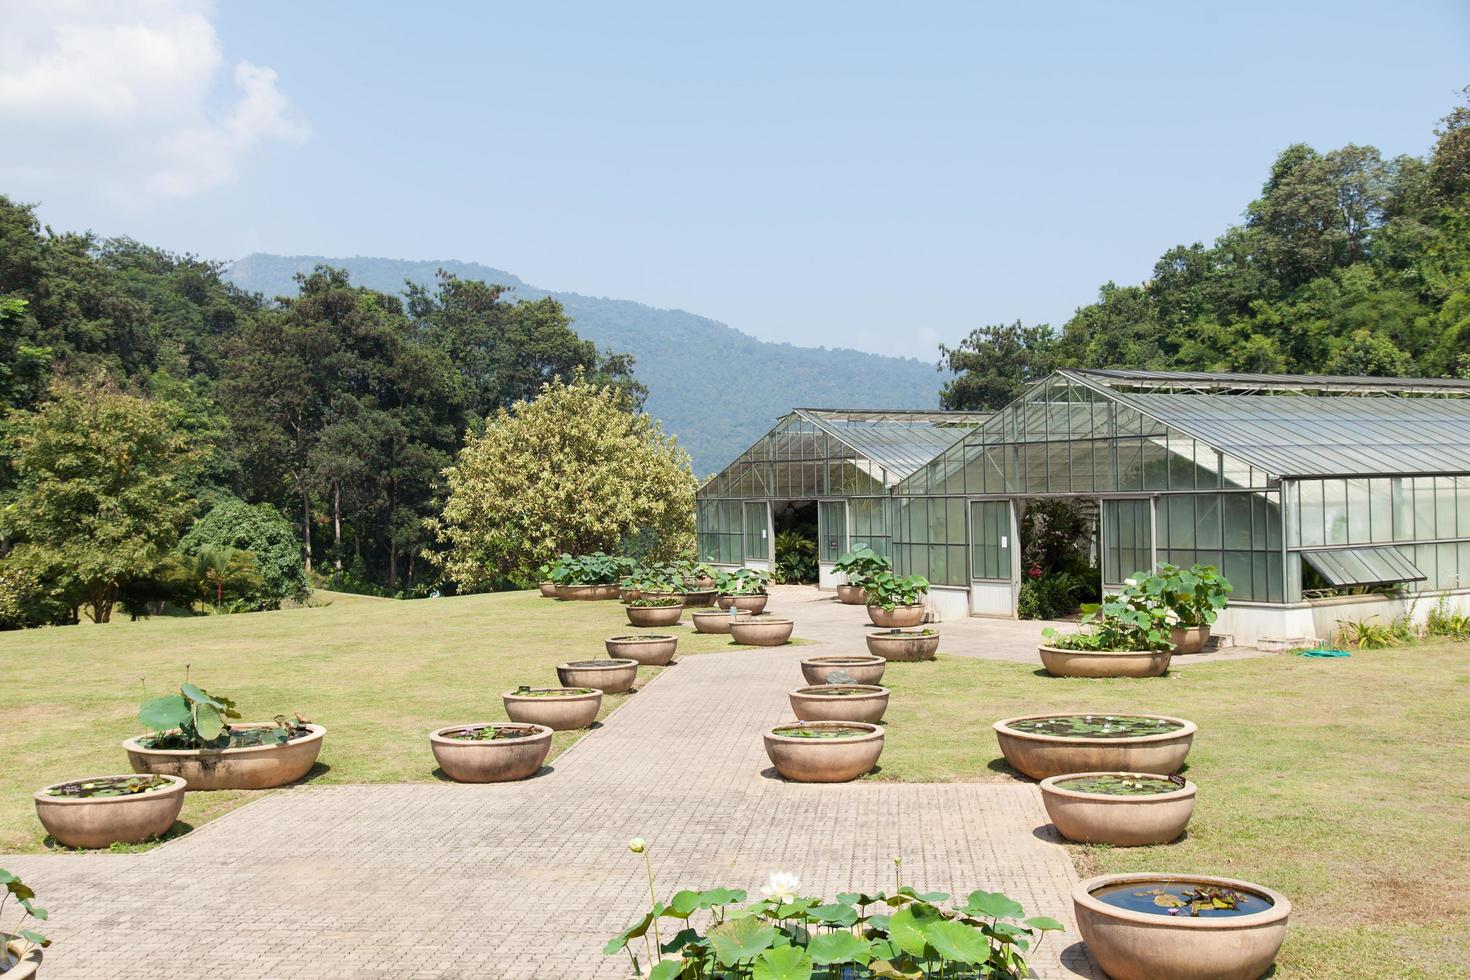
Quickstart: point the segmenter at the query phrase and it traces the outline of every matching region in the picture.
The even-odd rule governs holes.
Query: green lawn
[[[316,783],[431,781],[436,777],[426,734],[431,728],[462,722],[506,719],[499,694],[520,684],[556,686],[556,663],[606,656],[602,642],[608,636],[642,631],[629,627],[617,602],[560,602],[523,592],[405,602],[319,592],[316,601],[331,605],[246,615],[169,618],[0,633],[8,681],[0,691],[0,838],[0,854],[43,850],[43,836],[30,796],[38,787],[63,779],[128,771],[122,740],[143,731],[135,719],[145,677],[150,695],[176,690],[188,663],[195,683],[236,699],[246,721],[296,712],[329,728]],[[181,821],[196,826],[260,794],[242,792],[188,794]],[[725,636],[701,635],[679,626],[681,654],[735,648]],[[567,749],[582,733],[556,734],[553,754]],[[605,697],[603,716],[636,694]],[[656,668],[641,668],[640,685],[657,675]]]
[[[1132,849],[1073,846],[1075,862],[1083,875],[1138,870],[1185,870],[1248,879],[1275,888],[1291,898],[1295,911],[1277,977],[1464,977],[1470,969],[1470,645],[1429,643],[1391,650],[1357,651],[1347,660],[1312,660],[1286,655],[1186,667],[1159,679],[1106,681],[1051,678],[1029,666],[944,657],[931,664],[891,664],[883,681],[893,692],[880,780],[1004,780],[1017,778],[1005,767],[990,725],[1002,717],[1052,710],[1140,711],[1184,716],[1200,725],[1185,774],[1200,786],[1188,837],[1168,846]]]

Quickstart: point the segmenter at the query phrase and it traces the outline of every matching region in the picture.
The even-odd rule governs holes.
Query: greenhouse
[[[945,617],[968,615],[1014,616],[1023,573],[1019,540],[1028,503],[1059,498],[1078,501],[1093,515],[1090,546],[1104,588],[1160,562],[1215,564],[1235,585],[1231,608],[1219,627],[1240,642],[1330,635],[1335,620],[1409,611],[1422,615],[1439,601],[1470,605],[1461,588],[1470,577],[1470,380],[1059,370],[996,414],[796,411],[698,492],[700,557],[721,564],[774,562],[774,534],[780,518],[808,507],[815,511],[824,587],[837,583],[829,564],[846,549],[863,542],[892,558],[898,572],[929,577],[932,605]]]

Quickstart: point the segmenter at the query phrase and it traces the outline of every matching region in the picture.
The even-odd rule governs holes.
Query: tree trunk
[[[397,575],[397,544],[396,539],[390,539],[389,548],[389,568],[388,587],[390,591],[396,587]]]
[[[309,575],[312,570],[312,549],[310,523],[311,517],[310,503],[308,491],[304,479],[298,482],[301,490],[303,521],[302,532],[305,566],[305,570]]]
[[[334,544],[335,566],[339,577],[342,570],[340,492],[340,482],[333,483],[334,536]]]

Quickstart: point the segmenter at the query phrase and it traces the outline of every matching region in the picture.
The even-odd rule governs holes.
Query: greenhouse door
[[[745,564],[755,567],[770,570],[773,563],[770,506],[768,501],[745,501],[744,506],[744,535],[745,545],[744,552]]]
[[[1138,573],[1150,574],[1155,566],[1154,537],[1154,502],[1152,498],[1108,498],[1101,501],[1101,551],[1103,560],[1102,581],[1104,590],[1116,589],[1122,585],[1124,580]]]
[[[1018,559],[1019,549],[1015,548],[1016,532],[1012,505],[1010,499],[976,499],[969,502],[971,585],[970,609],[973,615],[1006,617],[1014,618],[1018,578]]]

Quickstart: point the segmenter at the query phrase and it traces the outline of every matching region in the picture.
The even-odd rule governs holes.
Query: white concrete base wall
[[[928,595],[928,606],[939,621],[962,619],[970,616],[970,590],[964,587],[931,586]]]
[[[823,590],[835,590],[838,585],[845,584],[845,575],[838,573],[834,570],[834,562],[819,561],[819,576],[818,587]]]
[[[1011,585],[1005,583],[972,583],[969,589],[969,614],[979,616],[1011,618],[1014,614]]]
[[[1470,590],[1393,598],[1376,595],[1313,600],[1289,606],[1234,604],[1222,611],[1214,629],[1217,633],[1230,635],[1236,645],[1255,646],[1264,641],[1312,638],[1326,642],[1334,641],[1339,631],[1338,621],[1367,621],[1387,624],[1406,615],[1420,625],[1442,601],[1450,612],[1470,614]]]

